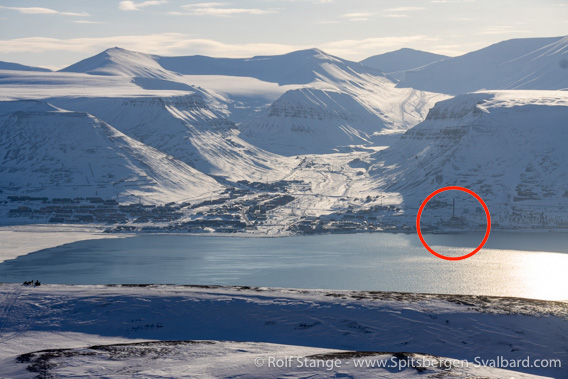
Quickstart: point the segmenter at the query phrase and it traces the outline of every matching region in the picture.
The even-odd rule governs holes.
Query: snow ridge
[[[562,90],[568,88],[568,36],[549,38],[515,39],[502,42],[458,57],[446,59],[421,68],[407,71],[399,86],[452,94],[471,92],[480,90],[522,89],[537,90]]]

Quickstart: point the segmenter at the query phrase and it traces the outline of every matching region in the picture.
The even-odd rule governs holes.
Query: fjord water
[[[138,283],[173,284],[205,284],[337,289],[512,296],[553,300],[568,300],[568,233],[503,233],[493,232],[485,247],[474,256],[462,261],[446,261],[435,257],[426,251],[415,234],[392,234],[388,233],[306,236],[273,238],[251,238],[220,236],[162,235],[141,235],[124,238],[81,241],[29,254],[0,264],[0,282],[21,282],[32,279],[47,283],[74,284],[127,284]],[[465,254],[479,243],[479,236],[474,234],[428,235],[428,244],[441,253],[456,252]]]

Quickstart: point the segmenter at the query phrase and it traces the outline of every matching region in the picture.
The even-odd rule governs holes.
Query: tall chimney
[[[452,214],[452,218],[455,218],[455,198],[453,198],[453,207]]]

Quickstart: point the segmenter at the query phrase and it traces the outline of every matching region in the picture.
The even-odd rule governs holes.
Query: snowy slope
[[[439,95],[404,89],[396,89],[393,82],[376,70],[329,55],[317,49],[305,50],[277,56],[242,59],[224,59],[197,57],[166,58],[113,48],[69,67],[51,76],[18,76],[0,80],[5,85],[7,98],[25,98],[47,96],[49,101],[63,108],[91,113],[114,126],[128,135],[194,165],[204,172],[227,176],[237,161],[240,173],[249,172],[248,178],[267,178],[267,169],[281,165],[275,157],[265,151],[287,155],[351,151],[353,146],[390,145],[394,139],[392,135],[403,131],[421,121],[434,102],[443,98]],[[155,137],[147,127],[132,127],[143,122],[149,126],[151,119],[162,124],[172,122],[167,120],[130,112],[131,108],[117,109],[118,99],[110,105],[75,107],[76,97],[122,97],[122,93],[133,93],[137,96],[155,96],[166,97],[183,94],[202,96],[206,104],[200,108],[209,108],[191,121],[193,128],[183,128],[192,134],[192,147],[181,147],[182,141],[164,127]],[[231,123],[227,120],[238,123],[244,138],[239,138],[235,129],[220,136],[216,123]],[[95,89],[100,87],[109,88],[109,95]],[[224,163],[217,157],[232,157],[229,163]],[[162,65],[173,70],[192,75],[183,75],[164,69]],[[126,114],[131,118],[141,120],[127,122]],[[89,103],[110,102],[92,99]],[[54,91],[48,97],[50,85]]]
[[[3,190],[13,194],[34,194],[57,197],[93,196],[110,197],[118,196],[123,200],[140,197],[149,202],[159,202],[170,199],[188,199],[222,188],[214,180],[184,164],[119,132],[106,123],[86,113],[71,112],[56,108],[45,102],[34,101],[0,102],[0,155],[2,159],[0,170]]]
[[[405,131],[423,121],[436,102],[448,99],[448,95],[398,87],[393,81],[377,72],[313,49],[277,56],[230,60],[200,57],[164,58],[114,48],[71,67],[89,73],[1,71],[0,80],[0,99],[42,99],[62,109],[90,114],[129,137],[205,174],[221,176],[233,181],[273,182],[284,179],[303,181],[302,190],[292,189],[296,198],[291,206],[313,216],[365,205],[357,199],[376,196],[392,205],[403,203],[408,207],[416,207],[429,189],[441,183],[462,183],[476,188],[502,209],[500,223],[517,226],[523,217],[544,220],[544,215],[534,213],[534,207],[565,201],[561,185],[567,181],[561,167],[549,167],[537,160],[533,169],[528,161],[531,154],[553,162],[561,161],[561,148],[553,143],[564,137],[562,128],[552,129],[564,115],[565,92],[560,91],[546,92],[517,91],[467,95],[439,105],[425,122],[384,153],[371,154],[393,144]],[[566,39],[509,40],[469,55],[433,63],[429,67],[471,56],[510,62],[501,66],[517,72],[561,58]],[[464,130],[446,131],[456,125],[478,125],[463,135],[484,146],[522,146],[509,152],[498,149],[477,157],[471,145],[457,151]],[[277,214],[273,224],[286,228],[295,219],[288,208]],[[482,176],[479,159],[493,170],[501,169],[507,172]],[[432,149],[432,163],[419,164],[423,149]],[[537,183],[551,174],[551,189]],[[533,125],[539,125],[551,133],[539,133]],[[491,160],[500,151],[504,162]],[[524,211],[513,223],[508,217]],[[464,160],[463,165],[452,162],[455,157]],[[513,60],[520,52],[530,54]],[[430,173],[437,171],[433,184]],[[530,139],[541,143],[529,146]],[[533,172],[546,172],[541,178]],[[424,132],[428,127],[440,131]],[[548,76],[538,74],[541,82]],[[538,201],[529,207],[529,199]]]
[[[50,99],[54,103],[78,111],[87,112],[112,125],[125,134],[145,144],[153,147],[207,174],[219,175],[236,180],[246,179],[251,180],[276,179],[284,175],[289,164],[277,155],[267,152],[240,139],[233,123],[226,119],[223,113],[210,108],[199,94],[194,94],[176,97],[100,98]]]
[[[0,70],[6,70],[27,71],[33,71],[46,72],[50,72],[51,70],[45,68],[22,65],[22,64],[8,62],[0,61]]]
[[[349,145],[371,145],[371,137],[373,133],[386,127],[381,119],[369,109],[366,108],[353,97],[345,93],[325,90],[318,90],[306,88],[287,92],[273,103],[261,115],[250,122],[246,122],[241,125],[244,138],[266,149],[287,155],[330,152],[334,150],[341,151],[350,151]]]
[[[448,58],[447,56],[427,52],[408,48],[404,48],[390,52],[369,57],[359,62],[366,66],[371,67],[386,73],[409,70],[421,67]]]
[[[346,72],[367,73],[382,75],[378,70],[330,55],[318,49],[308,49],[275,56],[260,56],[243,59],[217,58],[202,56],[172,57],[158,57],[157,62],[166,69],[188,75],[211,75],[240,76],[256,78],[263,81],[284,84],[307,84],[313,81],[320,75],[329,75],[329,65]]]
[[[326,369],[301,369],[295,365],[278,369],[268,366],[269,357],[321,355],[320,359],[328,360],[334,357],[331,349],[376,352],[365,355],[342,354],[336,358],[370,358],[409,361],[413,353],[423,353],[414,357],[434,359],[441,357],[460,360],[444,370],[434,366],[423,370],[405,367],[374,368],[358,371],[352,363],[329,371],[336,377],[394,377],[464,377],[519,378],[529,374],[560,378],[566,376],[567,369],[563,364],[568,357],[564,336],[568,331],[568,306],[564,303],[512,298],[413,294],[378,292],[279,289],[240,287],[142,286],[77,286],[43,285],[39,287],[26,287],[16,284],[0,285],[0,304],[2,323],[0,335],[0,376],[28,375],[25,368],[41,360],[43,349],[76,348],[43,355],[45,372],[69,377],[86,376],[112,376],[124,367],[130,376],[171,377],[189,376],[196,377],[331,377]],[[500,357],[505,360],[530,359],[560,360],[562,367],[519,367],[510,369],[519,373],[475,366]],[[213,340],[207,343],[167,342],[173,340]],[[123,342],[123,346],[99,346]],[[36,352],[18,360],[16,356]],[[241,341],[236,343],[215,341]]]
[[[42,72],[10,71],[0,71],[0,101],[13,100],[44,99],[55,97],[130,97],[153,96],[175,96],[184,95],[195,90],[186,84],[151,78],[134,78],[127,76],[108,76],[61,72]],[[161,88],[146,88],[152,84],[161,85]]]
[[[88,58],[59,71],[62,72],[72,72],[102,75],[125,76],[174,80],[179,79],[180,74],[187,75],[217,75],[255,78],[263,81],[281,84],[306,84],[312,82],[320,75],[326,75],[329,71],[329,66],[333,66],[347,72],[366,73],[371,73],[375,75],[383,75],[380,71],[364,66],[360,63],[348,61],[328,54],[318,49],[301,50],[282,55],[268,56],[261,56],[249,58],[217,58],[202,56],[191,56],[167,57],[142,53],[114,47],[92,57]]]
[[[400,192],[408,209],[414,209],[409,214],[415,216],[418,205],[433,191],[444,186],[460,186],[469,188],[479,194],[489,206],[494,222],[506,226],[564,227],[568,219],[568,194],[566,186],[568,179],[568,168],[565,163],[568,157],[565,144],[568,139],[568,93],[560,91],[499,91],[467,94],[439,103],[430,111],[426,121],[407,131],[399,141],[388,149],[374,155],[375,163],[369,170],[379,184],[391,191]]]
[[[435,102],[448,97],[444,95],[406,89],[398,89],[393,82],[383,76],[363,75],[341,70],[337,67],[329,68],[328,76],[321,76],[309,87],[288,91],[267,108],[254,117],[241,123],[238,128],[242,130],[243,138],[267,150],[286,155],[326,153],[341,151],[348,151],[374,145],[389,145],[404,131],[422,121]]]
[[[194,90],[205,89],[210,93],[216,95],[218,101],[226,105],[227,114],[231,121],[238,124],[264,110],[279,97],[289,90],[303,87],[303,85],[280,85],[276,83],[263,81],[255,78],[249,77],[217,75],[184,75],[183,82],[193,87]]]
[[[127,50],[121,48],[115,47],[106,50],[99,54],[81,61],[63,69],[59,72],[68,72],[85,73],[95,75],[126,76],[148,78],[166,79],[175,78],[178,74],[167,70],[160,66],[156,61],[156,57],[151,55]]]
[[[403,378],[444,377],[450,374],[452,378],[498,378],[533,379],[546,377],[518,372],[513,368],[505,369],[476,365],[472,362],[425,354],[413,353],[362,352],[278,344],[228,341],[191,340],[187,341],[155,341],[109,344],[87,347],[55,349],[21,355],[17,364],[9,362],[3,371],[11,378],[28,377],[29,372],[38,369],[43,376],[52,375],[61,378],[74,378],[84,376],[87,372],[90,377],[115,377],[127,372],[132,376],[141,376],[147,378],[172,378],[176,377],[211,378],[254,378],[305,378],[316,379],[339,378]]]
[[[399,86],[451,94],[470,92],[478,90],[521,89],[545,90],[568,89],[568,36],[563,37],[545,38],[515,39],[501,42],[490,46],[458,57],[446,59],[421,68],[407,71]]]

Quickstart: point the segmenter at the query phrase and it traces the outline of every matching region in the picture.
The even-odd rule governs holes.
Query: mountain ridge
[[[45,68],[33,66],[30,66],[17,63],[10,62],[0,61],[0,70],[22,71],[29,71],[48,72],[52,72],[52,70]]]
[[[566,156],[564,146],[568,133],[565,120],[568,115],[568,92],[556,91],[511,91],[492,91],[463,94],[438,103],[429,113],[425,121],[406,132],[400,139],[387,149],[374,154],[370,174],[389,191],[400,192],[410,212],[433,191],[446,186],[461,186],[471,189],[483,198],[494,216],[495,223],[508,227],[539,226],[542,212],[550,224],[560,228],[568,221],[568,217],[558,214],[558,207],[568,206],[565,184],[568,180],[568,170],[564,164]],[[479,213],[481,224],[485,215]],[[476,210],[472,208],[469,213],[474,214]]]
[[[61,72],[68,72],[85,73],[93,75],[126,76],[160,79],[170,79],[179,75],[178,73],[172,72],[165,69],[158,64],[154,55],[137,52],[117,47],[113,47],[105,50],[100,53],[80,61],[58,71]]]
[[[456,94],[484,90],[526,89],[533,90],[562,90],[568,88],[568,36],[541,38],[527,38],[506,40],[458,57],[449,58],[417,69],[406,71],[398,86],[402,88],[412,88],[450,94]]]
[[[279,55],[256,56],[249,58],[218,58],[201,55],[169,57],[142,53],[114,47],[59,70],[59,72],[77,72],[98,75],[126,75],[130,76],[171,80],[180,75],[217,75],[250,77],[282,85],[289,84],[307,84],[317,79],[318,75],[328,75],[325,65],[335,65],[344,71],[362,73],[372,73],[376,75],[382,75],[382,73],[373,68],[328,54],[317,48],[301,50]]]
[[[372,56],[360,61],[364,65],[375,68],[388,74],[394,72],[405,71],[421,67],[445,59],[449,58],[448,56],[432,53],[425,51],[408,48],[402,48],[398,50]]]

